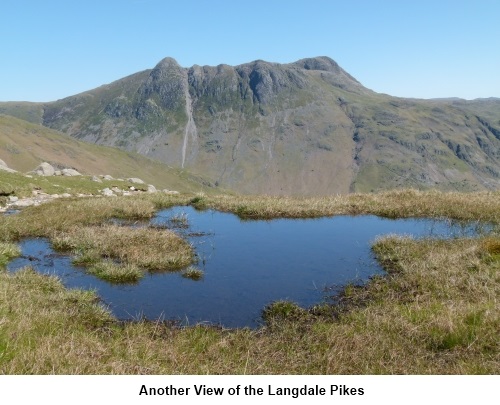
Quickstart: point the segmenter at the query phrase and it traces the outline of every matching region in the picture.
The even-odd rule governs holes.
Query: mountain
[[[172,190],[196,192],[201,191],[210,192],[209,182],[201,178],[193,176],[135,153],[122,151],[115,148],[87,144],[48,128],[9,116],[0,115],[0,158],[11,168],[21,172],[27,172],[33,170],[42,162],[48,162],[57,167],[66,168],[74,168],[83,174],[94,175],[107,174],[117,178],[137,177],[159,188],[166,188]]]
[[[213,184],[245,193],[300,195],[322,195],[355,191],[373,191],[398,187],[437,188],[444,190],[479,190],[500,188],[500,99],[465,100],[457,99],[420,100],[399,98],[376,93],[364,87],[329,57],[317,57],[286,64],[257,61],[233,67],[229,65],[181,67],[173,58],[165,58],[151,70],[143,71],[90,91],[50,103],[0,103],[0,112],[15,115],[57,130],[83,141],[134,151],[176,167],[207,176]]]

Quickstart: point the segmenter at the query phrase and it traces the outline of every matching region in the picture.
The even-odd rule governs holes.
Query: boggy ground
[[[93,292],[65,289],[58,279],[40,275],[28,268],[13,274],[0,270],[0,372],[7,374],[179,374],[371,374],[376,373],[393,374],[498,374],[500,370],[500,315],[498,299],[500,295],[500,237],[494,233],[474,239],[422,240],[388,236],[377,241],[372,248],[387,271],[387,276],[375,278],[363,288],[347,286],[332,306],[324,305],[304,310],[288,302],[280,302],[265,310],[266,325],[258,330],[228,330],[200,325],[186,328],[176,328],[160,322],[119,322],[103,309]],[[500,223],[500,193],[459,194],[405,190],[386,193],[297,200],[286,198],[188,195],[172,196],[157,194],[109,199],[68,199],[26,209],[18,215],[0,217],[0,266],[18,253],[14,242],[27,236],[72,237],[76,229],[110,230],[110,218],[136,219],[150,218],[157,209],[179,204],[192,204],[200,208],[214,208],[235,212],[245,218],[298,217],[343,214],[372,214],[396,217],[422,216]]]

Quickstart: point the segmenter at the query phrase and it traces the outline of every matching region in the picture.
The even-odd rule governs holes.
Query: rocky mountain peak
[[[177,69],[181,68],[177,61],[174,58],[170,57],[166,57],[161,60],[161,61],[157,63],[153,70],[166,70],[173,69],[171,68]]]

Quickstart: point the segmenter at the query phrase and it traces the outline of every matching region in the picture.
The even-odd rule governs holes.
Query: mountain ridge
[[[436,188],[448,190],[500,189],[500,99],[473,100],[451,99],[409,99],[380,94],[367,89],[329,57],[306,58],[284,65],[259,60],[235,66],[226,65],[181,67],[173,58],[167,57],[158,62],[156,66],[91,90],[50,103],[17,105],[0,102],[0,112],[37,119],[45,126],[61,131],[81,140],[137,152],[179,168],[206,175],[217,185],[245,193],[300,195],[315,195],[380,190],[399,187]]]

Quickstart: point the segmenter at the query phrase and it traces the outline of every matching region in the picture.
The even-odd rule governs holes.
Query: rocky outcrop
[[[66,169],[62,169],[61,172],[63,176],[81,176],[81,173],[74,169],[68,168],[64,168]]]
[[[137,184],[145,184],[145,183],[142,179],[136,178],[128,178],[127,180],[132,183]]]
[[[54,167],[50,164],[46,162],[42,162],[34,171],[34,173],[41,176],[51,176],[55,175],[55,171]]]

